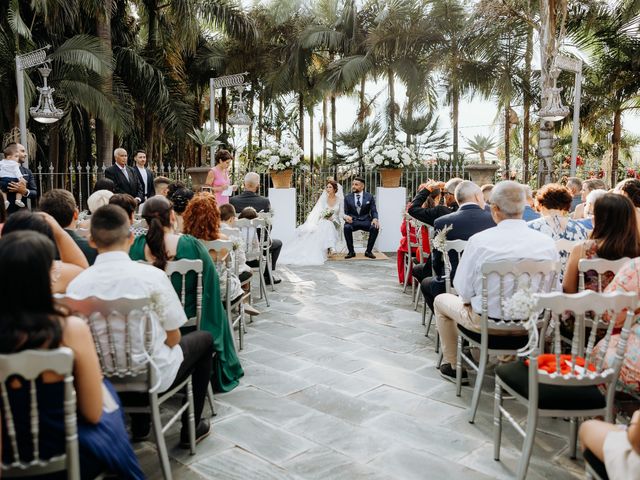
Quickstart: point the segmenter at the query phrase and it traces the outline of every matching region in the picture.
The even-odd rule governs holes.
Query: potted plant
[[[212,166],[204,166],[202,160],[203,152],[206,159],[206,152],[205,147],[208,151],[213,147],[215,150],[222,142],[218,141],[215,132],[206,128],[198,129],[194,127],[193,132],[188,132],[187,135],[199,145],[198,154],[198,163],[201,166],[188,168],[187,171],[192,180],[193,189],[197,191],[205,182],[207,175]]]
[[[381,181],[383,187],[392,188],[399,187],[403,168],[417,164],[417,155],[414,149],[400,144],[385,144],[374,146],[364,157],[365,164],[374,169],[378,169],[380,173]]]
[[[480,186],[494,182],[495,173],[499,168],[498,164],[486,162],[485,154],[496,155],[492,150],[496,148],[496,144],[493,138],[481,135],[475,135],[473,139],[466,139],[468,144],[466,150],[473,154],[479,155],[479,161],[473,160],[465,165],[465,169],[469,172],[471,179]]]
[[[272,142],[256,154],[256,158],[262,165],[266,167],[270,174],[274,188],[290,188],[293,171],[293,168],[300,163],[303,152],[299,145],[289,137],[285,137],[279,144]]]

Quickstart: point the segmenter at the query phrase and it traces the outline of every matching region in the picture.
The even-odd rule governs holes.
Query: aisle
[[[455,397],[455,386],[439,377],[432,340],[425,338],[419,315],[411,309],[410,300],[394,282],[395,258],[386,261],[330,262],[325,266],[280,271],[283,281],[270,296],[272,306],[249,327],[241,357],[246,374],[239,388],[228,394],[217,396],[218,410],[213,434],[199,445],[196,457],[180,454],[177,460],[188,465],[189,470],[208,478],[222,479],[460,479],[511,478],[516,468],[520,439],[511,428],[504,426],[502,464],[492,458],[492,384],[487,387],[475,425],[468,424],[465,410],[472,391],[466,387],[461,398]],[[583,478],[581,465],[572,463],[565,454],[568,424],[559,420],[543,424],[550,433],[539,433],[529,478]],[[569,468],[579,475],[566,473]]]

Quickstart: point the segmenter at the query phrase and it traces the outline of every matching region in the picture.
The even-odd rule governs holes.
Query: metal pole
[[[29,153],[27,137],[26,116],[26,107],[24,85],[24,74],[20,60],[17,56],[15,60],[16,64],[16,80],[18,99],[19,122],[20,136],[20,142],[25,148],[27,155],[24,162],[24,167],[28,168]]]
[[[575,75],[575,85],[574,89],[575,93],[574,102],[573,128],[572,137],[571,169],[571,176],[576,176],[577,164],[577,156],[580,126],[580,112],[581,100],[582,64],[580,64],[580,68]]]
[[[215,87],[213,83],[213,78],[209,78],[209,88],[211,92],[209,96],[209,118],[211,125],[211,131],[214,135],[216,131],[216,111],[215,113],[216,105],[216,91]],[[209,149],[210,155],[209,162],[213,168],[214,165],[214,158],[216,154],[215,148],[212,144]]]

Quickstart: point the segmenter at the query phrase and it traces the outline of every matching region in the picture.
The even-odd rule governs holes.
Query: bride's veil
[[[322,213],[327,207],[327,194],[326,189],[323,189],[322,193],[304,223],[304,224],[299,227],[301,231],[305,231],[309,229],[313,229],[321,218]],[[338,192],[335,194],[339,202],[344,202],[344,195],[342,185],[338,184]]]

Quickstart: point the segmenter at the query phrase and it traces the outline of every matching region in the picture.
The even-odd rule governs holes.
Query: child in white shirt
[[[15,160],[4,159],[0,161],[0,189],[5,204],[5,208],[9,207],[10,203],[7,198],[8,184],[12,182],[17,182],[24,177],[21,172],[19,163]],[[22,201],[22,194],[16,192],[15,205],[19,207],[25,207],[25,205]]]

